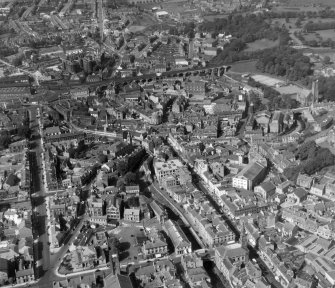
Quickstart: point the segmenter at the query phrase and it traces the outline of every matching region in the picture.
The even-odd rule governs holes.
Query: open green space
[[[277,47],[279,43],[279,41],[278,39],[274,41],[273,40],[265,39],[261,39],[247,44],[247,48],[244,50],[248,52],[253,52],[265,49]]]
[[[247,61],[237,62],[232,64],[231,67],[230,71],[232,72],[243,73],[253,73],[257,72],[256,66],[257,60],[253,60],[251,61]]]
[[[304,10],[302,9],[311,8],[316,8],[319,6],[328,7],[326,6],[335,7],[335,1],[333,0],[281,0],[277,2],[281,5],[279,7],[287,8],[291,8],[295,7]]]

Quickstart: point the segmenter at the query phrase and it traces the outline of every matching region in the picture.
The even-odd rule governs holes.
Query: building
[[[23,141],[19,141],[9,144],[9,149],[10,153],[18,153],[22,152],[26,147],[27,149],[27,140],[21,140]]]
[[[139,197],[139,194],[140,190],[138,185],[133,185],[135,186],[126,186],[125,188],[126,196],[127,198],[134,197]]]
[[[107,219],[118,220],[121,218],[120,213],[121,199],[116,197],[110,197],[110,198],[106,200],[106,211]]]
[[[304,188],[310,189],[313,183],[313,178],[304,174],[299,174],[296,181],[296,185],[300,186]]]
[[[30,283],[35,280],[35,278],[33,268],[27,268],[29,269],[24,269],[17,271],[16,272],[16,280],[17,284],[28,283]]]
[[[263,182],[263,183],[259,185],[254,188],[254,192],[259,194],[265,199],[267,199],[275,194],[276,190],[276,186],[271,182],[267,181],[269,182]]]
[[[225,277],[229,279],[236,268],[238,266],[242,263],[247,263],[248,259],[248,250],[242,247],[243,246],[239,243],[234,243],[236,244],[227,245],[223,245],[215,248],[215,263],[218,269],[222,272]]]
[[[180,160],[176,159],[172,159],[165,162],[161,161],[155,161],[154,164],[154,170],[158,181],[160,182],[164,177],[172,175],[174,176],[178,174],[180,170],[184,165],[182,164]]]
[[[134,288],[134,287],[129,276],[122,275],[118,274],[116,276],[113,272],[103,279],[104,287],[117,288]]]
[[[175,251],[175,255],[180,255],[190,253],[192,252],[192,246],[190,242],[187,238],[186,236],[177,223],[172,222],[171,220],[167,220],[164,225],[164,229],[170,238],[173,244]]]
[[[261,182],[264,178],[266,173],[266,167],[260,163],[258,162],[253,162],[249,164],[237,174],[237,175],[232,178],[232,186],[236,188],[242,188],[248,190],[252,190],[254,186]]]
[[[271,133],[277,133],[277,134],[281,132],[283,127],[283,119],[284,119],[283,115],[281,111],[274,111],[272,115],[271,121],[269,125],[270,134]]]
[[[168,253],[168,246],[166,242],[158,238],[154,239],[151,239],[144,242],[142,248],[143,253],[146,259],[147,258],[158,258],[164,256]]]
[[[140,209],[133,208],[131,209],[125,209],[124,212],[124,220],[134,222],[140,222]]]
[[[57,126],[51,126],[53,127],[48,127],[44,129],[44,136],[53,136],[60,135],[61,133],[60,128]]]

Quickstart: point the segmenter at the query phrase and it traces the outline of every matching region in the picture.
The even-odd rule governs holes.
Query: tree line
[[[314,141],[310,141],[303,144],[299,147],[295,153],[296,158],[300,160],[300,164],[295,167],[286,168],[284,171],[284,175],[291,181],[295,181],[300,173],[311,175],[322,170],[324,168],[335,164],[335,157],[328,148],[324,148],[317,146]]]
[[[326,30],[335,29],[335,21],[329,22],[316,22],[310,21],[304,25],[304,30],[307,32],[313,32],[319,30]]]
[[[248,83],[248,85],[261,89],[265,98],[269,100],[267,109],[271,110],[284,109],[294,109],[298,107],[299,107],[299,103],[294,99],[292,99],[290,95],[282,95],[277,91],[273,88],[262,84],[258,82],[251,78],[249,78]],[[254,99],[253,102],[255,111],[261,110],[265,108],[264,106],[259,99]]]
[[[295,49],[285,46],[272,49],[266,49],[259,53],[258,61],[256,67],[262,72],[286,77],[288,80],[295,81],[299,80],[311,75],[313,74],[312,65],[308,57],[303,55],[303,53]]]

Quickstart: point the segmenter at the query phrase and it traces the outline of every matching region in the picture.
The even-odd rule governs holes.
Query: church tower
[[[319,85],[318,80],[314,80],[312,84],[312,95],[313,99],[312,101],[313,103],[317,103],[319,99]]]

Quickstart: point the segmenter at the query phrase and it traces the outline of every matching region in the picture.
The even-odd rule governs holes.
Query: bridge
[[[136,76],[113,79],[110,80],[116,84],[121,84],[126,85],[132,82],[141,83],[151,82],[154,80],[158,80],[167,78],[172,77],[183,77],[201,75],[210,75],[221,76],[227,72],[230,68],[230,66],[218,65],[217,66],[190,68],[185,69],[168,71],[160,73],[155,73]]]
[[[108,79],[96,82],[87,82],[86,85],[97,86],[101,86],[113,84],[116,85],[126,85],[134,82],[140,84],[149,83],[155,80],[160,80],[168,78],[177,77],[184,77],[200,75],[201,76],[210,75],[221,76],[225,74],[232,66],[220,65],[210,65],[212,66],[204,67],[188,68],[184,69],[168,71],[160,73],[154,73],[135,76],[124,77],[124,78],[119,77],[115,77]],[[41,83],[40,82],[41,86],[52,86],[65,85],[63,84],[57,84],[57,81],[46,81]],[[69,86],[75,87],[84,85],[78,81],[77,83],[71,83]]]

